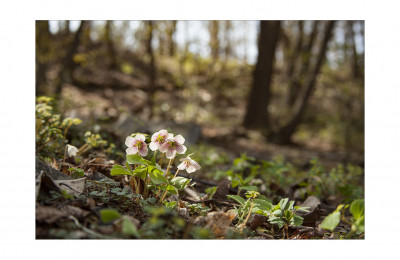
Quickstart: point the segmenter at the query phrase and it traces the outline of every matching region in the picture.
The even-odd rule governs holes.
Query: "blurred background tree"
[[[203,140],[227,143],[242,139],[273,147],[283,146],[298,147],[318,152],[325,151],[341,154],[341,160],[363,162],[364,144],[364,21],[36,21],[36,95],[48,95],[57,97],[62,114],[78,116],[94,131],[108,131],[115,134],[124,127],[124,121],[133,120],[135,129],[146,129],[146,125],[158,123],[165,125],[169,122],[199,126]]]

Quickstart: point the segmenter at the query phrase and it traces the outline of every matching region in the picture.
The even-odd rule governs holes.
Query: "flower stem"
[[[160,202],[164,202],[163,201],[167,193],[167,191],[168,183],[167,186],[160,200]]]
[[[252,202],[249,212],[243,224],[242,223],[241,231],[242,231],[246,224],[249,218],[251,213],[254,206],[254,200],[253,198]]]
[[[174,158],[175,157],[171,158],[168,165],[165,174],[164,172],[164,176],[167,176],[168,173],[171,165],[174,159]]]
[[[149,177],[148,179],[148,168],[147,166],[146,179],[145,177],[144,190],[144,198],[147,198],[148,191],[147,186]]]
[[[131,176],[131,187],[133,191],[132,182],[132,180],[135,186],[136,194],[139,194],[138,185],[136,181],[134,176]],[[137,203],[139,201],[139,197],[137,197],[136,200]]]
[[[165,174],[164,172],[164,176],[167,176],[168,173],[171,165],[175,157],[171,158],[168,165]],[[167,187],[166,189],[162,196],[160,200],[160,202],[164,202],[163,201],[167,193]],[[179,170],[175,173],[178,174],[176,173],[180,170],[178,169]],[[168,188],[168,183],[167,186]]]
[[[179,171],[179,170],[178,168],[174,176],[172,177],[175,178],[176,177]]]

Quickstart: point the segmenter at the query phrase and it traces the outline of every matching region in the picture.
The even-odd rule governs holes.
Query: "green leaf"
[[[310,212],[309,207],[294,206],[295,209],[299,211],[302,211],[308,213]]]
[[[242,186],[241,189],[249,191],[258,191],[258,188],[255,186]]]
[[[280,227],[278,228],[282,228],[284,225],[285,224],[281,218],[277,217],[270,217],[269,220],[270,223],[272,224],[276,224]]]
[[[288,222],[289,221],[292,219],[293,215],[293,214],[290,210],[285,210],[284,212],[285,218]]]
[[[136,154],[129,154],[131,155],[127,155],[126,158],[128,163],[131,164],[143,165],[147,165],[149,164],[147,160],[143,159],[140,155]]]
[[[132,176],[133,174],[132,170],[128,162],[126,161],[125,165],[126,163],[126,167],[127,171],[129,171],[131,174]]]
[[[175,177],[171,180],[171,184],[179,190],[183,190],[188,184],[191,180],[192,179],[188,179],[183,177]]]
[[[291,221],[291,224],[297,226],[301,226],[303,222],[303,218],[297,215],[294,215]]]
[[[133,175],[128,171],[122,166],[120,165],[113,165],[113,166],[110,173],[111,176],[124,175]]]
[[[233,180],[232,180],[231,184],[232,188],[234,188],[239,185],[239,181],[235,179]]]
[[[178,195],[178,191],[177,188],[169,184],[167,187],[167,191],[168,191],[176,195],[177,193]]]
[[[159,174],[162,174],[163,176],[164,173],[160,166],[158,164],[156,165],[150,165],[148,166],[149,172],[155,172]]]
[[[169,182],[167,180],[163,175],[161,171],[161,175],[159,172],[155,171],[149,173],[151,182],[152,182],[157,185],[161,184],[165,184]]]
[[[279,209],[274,211],[273,210],[272,215],[277,216],[282,216],[282,210]]]
[[[355,231],[363,232],[365,231],[364,216],[361,216],[360,218],[355,221],[356,222],[352,224],[352,230]]]
[[[256,177],[252,175],[249,176],[243,180],[244,183],[248,183]]]
[[[139,238],[140,235],[139,234],[136,227],[127,217],[123,217],[122,229],[122,233],[128,235],[134,236],[138,238]]]
[[[101,210],[100,211],[100,217],[102,222],[104,223],[108,223],[113,221],[121,217],[120,213],[117,210],[113,209],[103,209]]]
[[[255,207],[263,211],[270,211],[273,207],[272,203],[269,201],[261,199],[254,199],[254,207]]]
[[[286,207],[289,199],[287,198],[283,199],[281,199],[279,203],[279,206],[281,210],[285,210],[287,209]]]
[[[133,176],[135,176],[142,179],[143,180],[145,180],[147,173],[147,167],[142,165],[138,166],[133,170]]]
[[[321,224],[321,228],[326,229],[332,231],[336,228],[340,221],[340,215],[341,215],[340,211],[338,212],[334,211],[336,212],[334,212],[330,214],[325,218]]]
[[[227,195],[227,197],[232,199],[234,200],[243,206],[245,204],[245,200],[241,197],[236,195]]]
[[[296,201],[290,201],[289,203],[288,210],[293,210],[294,202]]]
[[[153,154],[153,156],[151,160],[152,163],[156,163],[156,156],[157,152],[156,150]]]
[[[169,208],[173,209],[176,208],[177,204],[177,201],[173,201],[169,202],[165,201],[163,202],[166,207]]]
[[[357,220],[364,216],[364,199],[357,199],[352,202],[350,206],[350,211],[353,216],[355,220]]]

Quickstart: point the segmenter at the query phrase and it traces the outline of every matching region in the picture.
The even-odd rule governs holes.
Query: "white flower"
[[[151,142],[149,146],[152,151],[155,151],[160,148],[161,145],[164,144],[167,139],[173,139],[173,134],[167,132],[167,130],[163,129],[153,134],[151,138]]]
[[[126,139],[125,143],[128,148],[127,147],[126,152],[129,156],[129,154],[134,154],[138,153],[143,157],[147,155],[148,151],[147,145],[145,142],[145,136],[142,134],[138,134],[134,137],[128,136]]]
[[[79,150],[79,149],[74,146],[67,144],[67,149],[68,157],[75,157],[77,154]]]
[[[197,162],[190,158],[190,155],[193,155],[191,154],[184,158],[183,158],[179,160],[183,162],[178,166],[179,171],[180,170],[184,170],[185,168],[187,172],[190,173],[195,172],[195,171],[200,169],[201,168],[199,164]]]
[[[182,144],[186,141],[185,140],[182,135],[177,135],[172,139],[168,139],[161,145],[159,149],[162,153],[166,152],[166,157],[169,159],[171,159],[175,157],[176,153],[183,154],[186,152],[187,148]]]

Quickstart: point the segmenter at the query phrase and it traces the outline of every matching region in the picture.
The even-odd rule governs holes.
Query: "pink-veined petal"
[[[165,153],[168,149],[170,145],[169,143],[166,143],[162,144],[159,148],[160,152]]]
[[[184,152],[184,150],[183,145],[181,145],[177,143],[175,143],[175,148],[176,150],[179,154],[183,154]]]
[[[158,135],[165,136],[165,138],[168,134],[168,131],[164,129],[161,129],[158,133],[160,134]]]
[[[159,133],[160,132],[157,132],[153,134],[151,138],[151,141],[154,142],[157,140]]]
[[[142,149],[139,149],[138,153],[143,157],[147,155],[148,151],[147,145],[144,143],[141,148]]]
[[[197,170],[195,168],[192,164],[189,164],[189,165],[186,169],[186,171],[189,173],[191,173]]]
[[[186,162],[181,162],[183,163],[179,164],[177,168],[180,170],[184,170],[186,167]]]
[[[133,146],[135,142],[135,138],[134,138],[130,136],[129,136],[126,138],[125,145],[129,147]]]
[[[153,151],[157,150],[160,146],[159,144],[155,142],[151,142],[149,146],[152,151]]]
[[[173,139],[174,138],[172,133],[167,133],[169,134],[165,137],[168,139]]]
[[[185,145],[183,145],[176,143],[175,146],[176,151],[180,154],[184,154],[185,153],[187,149]]]
[[[174,158],[176,154],[176,150],[174,149],[168,149],[166,153],[166,157],[169,159],[170,159]]]
[[[195,161],[192,159],[190,159],[190,164],[193,165],[196,170],[199,170],[201,168],[199,164]]]
[[[135,147],[130,147],[126,149],[126,153],[129,155],[130,154],[136,154],[138,152],[138,148],[134,146]]]
[[[182,135],[178,135],[174,137],[174,140],[178,143],[182,145],[185,141],[185,139]]]
[[[145,136],[142,134],[137,134],[135,137],[135,139],[143,142],[145,141]]]

